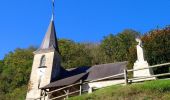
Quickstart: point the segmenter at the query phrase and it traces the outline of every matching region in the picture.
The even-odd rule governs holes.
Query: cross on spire
[[[52,21],[54,21],[54,12],[55,4],[55,0],[52,0]]]

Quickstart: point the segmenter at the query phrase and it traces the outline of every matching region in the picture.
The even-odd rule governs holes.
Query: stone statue
[[[147,78],[136,80],[137,81],[151,80],[156,79],[155,77],[151,77],[151,76],[153,73],[152,69],[148,68],[149,66],[148,62],[146,60],[145,62],[144,55],[144,54],[142,46],[142,42],[140,38],[136,38],[136,40],[138,43],[137,47],[136,45],[137,51],[137,60],[134,64],[133,69],[137,71],[134,71],[133,73],[133,77],[136,77],[134,78],[139,77],[149,77],[151,78]],[[137,70],[135,69],[140,69],[141,68],[147,68],[149,69]]]
[[[141,39],[137,38],[136,39],[136,40],[138,43],[137,47],[136,45],[137,51],[137,62],[144,62],[144,55],[142,46],[142,42]]]

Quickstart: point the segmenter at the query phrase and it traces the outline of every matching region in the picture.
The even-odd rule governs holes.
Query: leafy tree
[[[130,51],[129,52],[130,48],[134,47],[134,46],[136,43],[135,38],[141,35],[140,34],[140,33],[136,31],[129,29],[127,29],[122,32],[123,33],[118,34],[119,39],[120,43],[119,47],[120,45],[120,54],[119,52],[120,58],[119,56],[120,61],[127,60],[128,60],[129,53]]]
[[[151,31],[147,34],[145,34],[145,35],[142,39],[144,43],[145,53],[145,55],[150,65],[165,63],[170,61],[170,27],[166,27],[162,29],[159,29]],[[165,68],[160,67],[162,68],[155,68],[155,73],[169,72],[168,71],[168,67],[163,67]]]
[[[82,66],[89,65],[91,65],[91,60],[89,59],[91,59],[88,52],[88,49],[86,49],[84,44],[76,43],[73,41],[65,39],[61,39],[60,41],[59,39],[59,46],[60,52],[62,56],[62,64],[64,68],[70,68]]]
[[[136,45],[138,44],[134,45],[129,48],[128,59],[128,67],[127,65],[128,69],[133,69],[134,64],[137,59],[137,54]]]
[[[140,35],[140,33],[133,30],[128,29],[130,30],[125,30],[122,32],[116,35],[114,35],[110,34],[109,36],[105,37],[101,44],[101,47],[105,53],[107,57],[107,61],[110,62],[125,61],[127,61],[128,60],[129,48],[133,46],[136,42],[135,41],[135,37],[139,35]]]
[[[112,62],[116,60],[116,57],[115,59],[117,50],[118,41],[117,37],[112,34],[111,34],[105,37],[104,38],[104,39],[101,44],[101,47],[104,52],[105,53],[107,62]]]
[[[101,47],[100,44],[94,43],[86,43],[85,46],[89,53],[88,54],[90,55],[91,59],[90,58],[91,62],[91,65],[102,64],[108,62],[106,61],[106,57],[104,53],[104,52]]]
[[[8,98],[10,93],[14,93],[16,89],[20,90],[21,87],[26,87],[28,82],[31,70],[31,68],[33,60],[33,54],[32,52],[36,49],[34,49],[31,47],[27,49],[17,49],[13,52],[11,52],[5,56],[5,58],[3,60],[3,69],[1,74],[0,75],[0,80],[2,80],[0,86],[0,93],[5,94],[5,96],[3,96],[5,98],[6,95]],[[25,91],[21,91],[24,93],[26,93],[26,90],[25,88]],[[17,96],[19,94],[15,94],[17,98]],[[1,94],[0,98],[2,96],[2,95]]]

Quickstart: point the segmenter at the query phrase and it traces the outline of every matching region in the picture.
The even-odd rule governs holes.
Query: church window
[[[45,66],[46,58],[44,54],[41,58],[40,64],[40,68],[41,67]]]

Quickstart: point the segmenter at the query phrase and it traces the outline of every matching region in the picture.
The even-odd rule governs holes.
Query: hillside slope
[[[111,86],[106,88],[100,89],[91,94],[85,94],[81,96],[71,98],[68,100],[170,100],[170,80],[157,80],[155,81],[150,81],[142,83],[134,84],[126,86]]]

